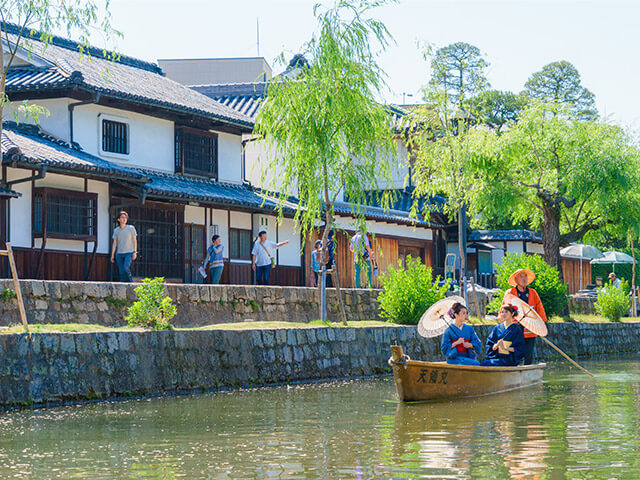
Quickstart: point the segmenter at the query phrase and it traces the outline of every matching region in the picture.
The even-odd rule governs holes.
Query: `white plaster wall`
[[[31,229],[32,201],[31,182],[24,182],[11,188],[23,194],[21,198],[10,200],[10,238],[13,245],[17,247],[31,247]],[[89,180],[87,191],[98,194],[98,244],[97,253],[109,253],[111,225],[109,215],[109,190],[108,183],[94,180]],[[55,174],[47,174],[45,178],[35,182],[36,187],[51,187],[79,191],[84,191],[84,179],[77,177]],[[77,251],[84,251],[84,243],[80,241],[56,239],[48,239],[46,249]],[[10,181],[29,176],[31,171],[27,170],[8,168],[6,177]],[[34,245],[38,248],[41,244],[41,239],[36,239]],[[92,242],[89,247],[90,252],[93,247]]]
[[[433,230],[426,227],[416,227],[373,221],[366,220],[367,232],[371,233],[423,240],[433,240]],[[355,227],[352,219],[348,217],[336,217],[336,225],[341,229],[354,230]]]
[[[174,123],[170,121],[136,113],[97,105],[90,105],[76,107],[74,111],[74,140],[80,144],[84,150],[99,157],[125,165],[142,167],[173,172],[175,168],[174,151]],[[120,156],[99,155],[100,130],[99,119],[100,113],[119,117],[129,122],[129,155],[124,159]]]
[[[244,148],[245,166],[245,178],[254,186],[271,191],[277,192],[281,191],[281,184],[278,180],[281,176],[283,170],[279,168],[273,170],[268,168],[270,163],[269,156],[270,154],[274,155],[274,152],[269,153],[263,141],[247,141]],[[262,178],[263,170],[266,170],[264,181]],[[298,192],[294,189],[294,195]]]
[[[13,185],[11,189],[22,194],[21,197],[9,200],[10,222],[9,220],[10,237],[10,241],[14,247],[31,247],[31,219],[32,215],[31,196],[31,181]],[[11,181],[27,177],[31,175],[31,171],[21,169],[7,168],[7,180]]]
[[[52,135],[69,142],[69,119],[68,104],[74,100],[67,98],[58,98],[54,99],[45,99],[30,101],[29,103],[44,107],[48,113],[39,116],[37,124],[39,124],[43,130]],[[14,113],[18,111],[23,102],[12,102],[4,106],[4,119],[10,121],[15,121]],[[18,118],[19,123],[35,124],[34,119],[26,117],[19,113]]]
[[[230,223],[230,227],[233,228],[244,229],[251,230],[251,215],[250,213],[231,211]]]
[[[492,245],[498,247],[492,251],[492,261],[495,273],[497,266],[502,265],[505,254],[504,246],[504,242],[487,242]]]
[[[277,229],[276,225],[277,223],[277,217],[270,215],[262,214],[253,214],[253,228],[252,235],[254,238],[257,237],[258,233],[263,230],[267,232],[267,238],[272,241],[276,241],[276,237]]]
[[[301,267],[301,252],[302,248],[300,234],[299,230],[296,227],[293,219],[284,218],[278,228],[278,243],[289,239],[289,243],[278,249],[278,261],[280,265],[293,266]]]
[[[544,248],[542,244],[530,242],[527,242],[527,252],[529,253],[533,253],[541,255],[544,255]]]
[[[218,132],[218,176],[220,181],[239,183],[243,182],[242,173],[242,139],[240,135],[236,135]]]
[[[508,241],[507,244],[507,253],[523,253],[523,242],[521,241]]]
[[[205,225],[205,213],[206,209],[203,207],[198,207],[189,205],[185,205],[184,222],[186,224]]]

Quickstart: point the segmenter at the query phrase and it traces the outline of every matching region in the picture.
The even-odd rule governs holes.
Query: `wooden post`
[[[475,286],[475,278],[471,276],[471,282],[474,299],[475,304],[476,308],[476,312],[479,319],[484,320],[484,313],[482,312],[481,311]]]
[[[10,242],[6,242],[7,251],[0,251],[0,255],[7,255],[8,257],[13,280],[14,286],[23,328],[24,334],[29,332],[23,300],[19,283],[17,270]]]

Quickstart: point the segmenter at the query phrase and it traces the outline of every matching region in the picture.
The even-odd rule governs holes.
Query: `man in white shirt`
[[[275,265],[275,253],[276,249],[289,243],[289,239],[279,243],[272,242],[267,240],[267,235],[266,231],[259,231],[258,238],[253,247],[252,252],[252,268],[256,275],[256,283],[259,285],[269,285],[270,277],[270,271],[273,265]]]
[[[117,263],[119,274],[119,278],[120,282],[132,283],[131,263],[137,259],[137,233],[135,228],[131,225],[127,225],[128,219],[128,215],[126,211],[121,211],[117,218],[119,226],[114,229],[112,237],[112,242],[111,263]]]
[[[372,265],[371,261],[374,260],[374,255],[368,235],[363,231],[358,231],[352,238],[349,247],[354,256],[355,284],[355,288],[361,288],[361,272],[364,268],[367,278],[366,287],[372,288]]]
[[[621,280],[618,278],[614,272],[611,272],[608,277],[613,286],[617,288],[620,288],[621,284]]]

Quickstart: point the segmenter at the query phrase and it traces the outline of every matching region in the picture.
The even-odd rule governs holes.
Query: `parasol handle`
[[[541,338],[557,351],[564,357],[581,370],[585,373],[593,377],[593,374],[581,366],[576,362],[572,359],[558,347],[546,338],[544,337],[539,337]]]

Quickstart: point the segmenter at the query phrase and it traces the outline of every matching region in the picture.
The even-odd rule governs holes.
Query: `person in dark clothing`
[[[335,246],[334,231],[333,229],[329,231],[327,242],[328,260],[326,266],[327,271],[326,278],[326,287],[333,287],[333,269],[335,261]]]
[[[503,305],[500,310],[498,319],[503,323],[496,325],[487,339],[486,348],[487,353],[486,358],[480,365],[483,366],[515,366],[519,364],[523,357],[525,348],[524,341],[524,334],[516,319],[518,312],[517,308],[511,305]]]

